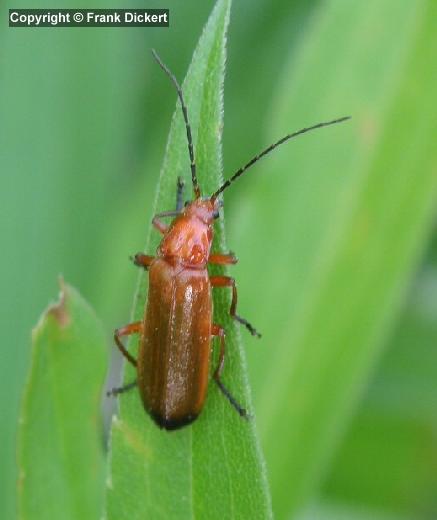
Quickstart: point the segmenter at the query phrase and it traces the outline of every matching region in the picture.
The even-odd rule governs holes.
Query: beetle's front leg
[[[183,208],[183,204],[184,182],[182,177],[178,177],[177,181],[176,192],[176,207],[175,211],[168,211],[159,213],[152,218],[152,224],[161,234],[165,234],[168,230],[169,226],[161,221],[161,218],[166,217],[171,217],[173,218],[180,214]]]
[[[216,265],[232,265],[237,264],[238,260],[233,253],[229,253],[225,254],[223,253],[220,253],[216,254],[210,254],[208,261],[208,263]]]
[[[231,303],[230,312],[231,317],[240,323],[246,326],[246,327],[253,336],[261,337],[261,334],[245,319],[241,317],[236,314],[237,298],[237,290],[235,280],[234,278],[226,276],[210,276],[210,282],[212,287],[232,287],[232,299]]]
[[[223,383],[221,379],[221,375],[223,370],[224,365],[225,353],[225,332],[224,328],[216,324],[212,324],[212,329],[211,333],[213,337],[218,337],[220,341],[220,348],[219,359],[217,367],[214,372],[213,377],[218,386],[221,391],[231,404],[237,411],[241,417],[247,418],[251,417],[247,412],[238,402]]]
[[[185,184],[183,179],[179,176],[177,179],[176,198],[176,212],[180,213],[183,208],[184,204],[183,200],[184,188]]]
[[[165,211],[167,212],[162,212],[155,215],[152,220],[152,224],[161,234],[165,234],[168,230],[169,226],[163,223],[160,219],[166,217],[170,217],[174,218],[180,214],[180,211]]]
[[[168,229],[168,225],[167,225],[160,220],[160,214],[157,215],[152,218],[152,224],[161,234],[165,234]]]

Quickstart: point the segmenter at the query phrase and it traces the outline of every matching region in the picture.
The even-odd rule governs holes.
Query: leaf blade
[[[73,288],[63,284],[60,302],[48,308],[34,332],[31,369],[22,404],[19,433],[19,463],[20,469],[18,502],[21,518],[43,519],[49,517],[71,519],[79,518],[94,519],[101,515],[104,488],[103,481],[105,465],[99,406],[106,369],[107,353],[105,335],[91,308]]]
[[[260,356],[260,367],[269,364],[269,373],[258,390],[261,430],[270,472],[276,514],[281,518],[296,511],[317,488],[354,406],[378,358],[398,310],[406,286],[419,259],[432,224],[433,209],[436,193],[435,152],[431,150],[431,136],[435,134],[435,113],[429,114],[431,94],[436,85],[435,73],[430,74],[425,64],[435,50],[435,40],[430,29],[430,3],[409,4],[407,11],[394,2],[365,4],[359,13],[346,2],[331,2],[322,7],[302,46],[302,51],[289,66],[276,108],[273,139],[282,133],[293,117],[307,123],[352,113],[353,119],[349,124],[295,143],[287,156],[286,150],[271,161],[270,174],[259,175],[259,185],[253,190],[260,201],[275,190],[276,202],[261,234],[261,242],[271,231],[272,222],[287,222],[286,230],[276,232],[271,254],[275,259],[275,269],[283,274],[272,289],[267,288],[266,299],[275,291],[276,315],[271,318],[279,332],[270,329],[276,351],[270,363]],[[395,28],[405,36],[400,43],[394,35],[388,35],[380,22],[389,11]],[[270,179],[281,175],[282,191],[279,196]],[[372,28],[372,39],[363,37]]]
[[[111,474],[108,496],[108,518],[142,518],[146,515],[156,518],[191,518],[203,515],[212,518],[235,516],[255,518],[270,518],[270,504],[264,470],[253,424],[248,424],[240,418],[214,386],[210,385],[209,393],[205,409],[193,425],[170,434],[159,430],[145,414],[137,393],[122,397],[120,404],[120,415],[114,422],[112,433]],[[219,0],[199,41],[183,87],[195,145],[199,181],[203,194],[211,193],[221,182],[221,158],[222,92],[225,56],[225,37],[229,18],[230,0]],[[176,180],[181,175],[190,186],[188,157],[185,130],[179,106],[177,104],[170,132],[156,200],[155,212],[173,208]],[[238,347],[230,352],[225,371],[226,379],[232,374],[232,389],[245,404],[250,402],[238,331],[229,318],[230,297],[225,290],[214,296],[215,316],[228,330],[228,345]],[[134,319],[141,319],[147,290],[147,277],[142,276],[134,310]],[[217,230],[214,248],[224,248],[223,225]],[[148,251],[156,247],[159,241],[157,234],[152,233],[149,238]],[[126,382],[135,378],[133,370],[127,367]],[[123,469],[123,465],[129,467],[129,474]],[[135,342],[131,342],[131,348],[136,349]],[[216,474],[226,478],[214,478]]]

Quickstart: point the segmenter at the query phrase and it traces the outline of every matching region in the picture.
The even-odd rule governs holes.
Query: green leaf
[[[436,442],[435,423],[435,404],[437,400],[437,387],[435,383],[437,376],[437,323],[435,319],[437,312],[437,266],[435,261],[426,263],[419,272],[388,345],[388,349],[342,444],[323,490],[324,495],[335,502],[343,501],[349,504],[356,504],[357,508],[374,507],[392,512],[407,513],[413,518],[434,518],[437,514],[437,502],[435,494],[437,483],[434,456]],[[359,460],[366,460],[364,465]]]
[[[262,294],[264,319],[268,325],[264,337],[272,348],[256,353],[255,380],[261,381],[257,390],[259,427],[268,467],[275,512],[278,518],[288,517],[316,492],[379,356],[396,318],[406,288],[421,256],[433,225],[437,185],[435,136],[437,128],[437,70],[429,67],[437,51],[435,32],[436,3],[431,1],[403,2],[374,0],[358,4],[345,1],[323,2],[306,31],[300,49],[284,67],[284,75],[279,84],[272,111],[273,119],[268,143],[290,130],[338,116],[353,115],[351,122],[307,135],[285,146],[267,163],[245,194],[251,205],[242,202],[239,235],[251,235],[253,251],[258,246],[256,267],[249,263],[239,279],[241,286],[256,283],[252,306],[259,305],[254,295]],[[254,207],[260,224],[254,229]],[[248,176],[239,183],[249,185]]]
[[[323,501],[311,506],[305,513],[298,516],[299,520],[312,520],[316,519],[329,520],[405,520],[412,520],[414,517],[407,517],[389,513],[375,509],[365,507],[355,508],[348,502],[337,502]]]
[[[92,310],[75,289],[62,283],[60,302],[48,308],[34,331],[31,368],[22,403],[19,433],[19,465],[18,504],[21,519],[40,519],[55,518],[69,520],[99,518],[103,507],[105,466],[100,408],[101,392],[106,372],[107,349],[105,337],[100,324]]]
[[[270,518],[270,504],[263,466],[256,438],[254,421],[243,421],[214,385],[210,384],[207,401],[203,412],[193,425],[174,432],[161,431],[144,412],[137,390],[122,396],[120,400],[120,414],[113,420],[107,503],[107,517],[113,520],[143,518],[165,519],[208,518]],[[222,95],[225,55],[225,40],[229,17],[230,0],[218,0],[198,44],[183,87],[194,138],[199,180],[203,195],[209,194],[221,184],[221,161]],[[174,209],[176,181],[178,175],[183,176],[190,187],[190,173],[185,130],[178,103],[173,118],[154,211]],[[230,295],[228,290],[218,290],[214,298],[215,320],[227,329],[227,357],[224,372],[225,383],[245,406],[252,410],[246,377],[243,354],[238,329],[229,318]],[[133,319],[141,319],[147,294],[147,276],[142,274],[133,314]],[[216,231],[215,249],[226,251],[222,222]],[[159,241],[157,231],[151,231],[147,251],[152,253]],[[136,377],[133,369],[127,366],[125,382],[132,381]],[[138,341],[133,340],[128,347],[135,353]],[[156,77],[163,73],[156,67]],[[167,78],[166,88],[173,88]]]

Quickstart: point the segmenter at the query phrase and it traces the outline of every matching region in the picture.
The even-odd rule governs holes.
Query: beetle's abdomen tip
[[[152,418],[159,427],[168,431],[171,431],[179,429],[192,423],[197,418],[197,414],[192,414],[180,417],[174,418],[166,418],[159,414],[155,413],[150,413]]]

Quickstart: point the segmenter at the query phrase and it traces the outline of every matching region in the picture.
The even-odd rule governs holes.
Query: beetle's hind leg
[[[132,382],[125,385],[121,387],[115,387],[110,390],[106,392],[107,397],[116,396],[120,394],[128,391],[135,387],[137,385],[137,381],[136,380]]]
[[[214,324],[212,326],[212,336],[218,337],[220,341],[220,348],[219,359],[217,367],[214,372],[213,377],[219,388],[224,395],[239,414],[242,418],[248,419],[251,417],[248,413],[245,408],[242,407],[223,383],[221,379],[221,375],[223,370],[224,365],[225,353],[225,330],[220,325]]]
[[[121,337],[131,335],[137,333],[141,333],[143,329],[143,325],[140,321],[138,322],[134,322],[127,325],[119,328],[114,331],[114,339],[117,346],[124,357],[135,367],[137,366],[137,362],[135,358],[128,352],[126,348],[121,341]],[[117,395],[128,391],[137,385],[137,380],[121,387],[113,388],[106,393],[108,397]]]
[[[126,348],[121,341],[120,337],[131,335],[137,333],[141,333],[143,330],[143,325],[141,321],[137,321],[139,322],[134,322],[127,325],[119,328],[114,331],[114,340],[116,344],[120,351],[127,360],[135,367],[137,366],[137,362],[135,358],[128,352]]]
[[[236,314],[237,298],[237,290],[235,280],[234,278],[226,276],[210,276],[210,282],[212,287],[232,287],[232,299],[231,303],[230,312],[231,317],[237,321],[245,326],[253,336],[261,337],[261,334],[245,319]]]

